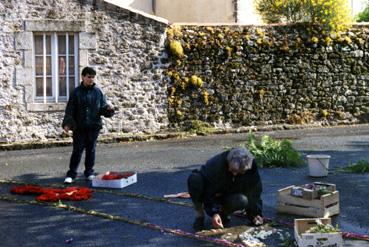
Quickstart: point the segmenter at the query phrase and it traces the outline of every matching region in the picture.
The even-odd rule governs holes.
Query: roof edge
[[[130,7],[112,0],[104,0],[105,3],[111,4],[120,8],[125,9],[131,12],[138,14],[142,16],[156,21],[164,24],[169,25],[169,20],[168,20],[164,18],[153,15],[147,13]]]

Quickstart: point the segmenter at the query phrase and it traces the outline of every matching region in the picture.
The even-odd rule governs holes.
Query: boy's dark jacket
[[[94,85],[90,87],[86,87],[81,83],[73,92],[69,98],[65,112],[65,115],[63,120],[62,127],[69,126],[72,130],[80,129],[84,129],[88,128],[98,130],[102,128],[102,123],[101,116],[107,117],[111,117],[115,114],[113,110],[109,111],[107,110],[108,106],[105,98],[102,92],[99,88]]]
[[[262,192],[262,185],[255,160],[253,161],[252,168],[241,175],[233,176],[228,170],[227,156],[229,152],[229,150],[219,154],[208,160],[206,164],[201,167],[200,172],[205,179],[205,197],[208,204],[216,203],[216,196],[221,196],[236,193],[242,193],[248,198],[248,206],[246,210],[248,218],[251,220],[257,215],[262,216],[262,201],[260,197]],[[218,213],[214,210],[213,214]]]

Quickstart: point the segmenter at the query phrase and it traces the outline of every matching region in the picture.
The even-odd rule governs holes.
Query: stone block
[[[33,46],[33,36],[32,32],[22,32],[18,33],[15,33],[15,46],[17,50],[31,50]]]
[[[24,67],[27,68],[33,68],[33,54],[32,50],[25,50],[24,53],[24,60],[23,58],[24,63]]]
[[[16,71],[16,84],[19,85],[25,86],[28,85],[32,85],[32,68],[17,68]]]
[[[89,62],[88,64],[88,51],[86,50],[79,50],[79,62],[80,68],[82,68],[88,66]]]
[[[25,30],[33,32],[33,31],[56,32],[81,32],[85,30],[85,21],[74,21],[56,20],[52,20],[44,19],[42,20],[29,20],[25,21]]]
[[[89,33],[83,32],[79,34],[80,48],[81,49],[96,49],[96,35],[93,33]]]

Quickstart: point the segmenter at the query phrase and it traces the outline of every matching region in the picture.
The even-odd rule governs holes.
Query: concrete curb
[[[253,126],[234,128],[214,129],[208,132],[201,132],[195,133],[178,131],[180,132],[171,131],[149,134],[129,134],[117,133],[101,134],[97,142],[106,144],[111,143],[131,142],[140,141],[145,141],[160,140],[176,138],[184,138],[196,136],[208,136],[212,135],[223,134],[246,133],[250,131],[257,132],[262,132],[280,130],[305,129],[317,128],[328,127],[326,128],[333,127],[320,123],[315,124],[303,125],[285,125],[287,124],[279,125]],[[0,143],[0,151],[2,151],[32,149],[37,149],[44,148],[68,146],[72,144],[72,137],[66,137],[68,138],[52,139],[38,141],[18,142],[4,143]],[[343,125],[347,127],[351,125]]]

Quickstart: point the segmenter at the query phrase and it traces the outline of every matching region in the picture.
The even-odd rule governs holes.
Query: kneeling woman
[[[255,160],[250,152],[244,148],[235,148],[216,155],[209,160],[198,170],[194,170],[188,178],[188,190],[194,205],[197,214],[193,226],[195,231],[203,230],[204,226],[204,210],[212,219],[213,228],[223,228],[223,224],[227,223],[230,219],[230,214],[238,210],[245,210],[248,218],[253,224],[258,225],[263,224],[262,211],[262,201],[260,197],[262,192],[262,185]]]

